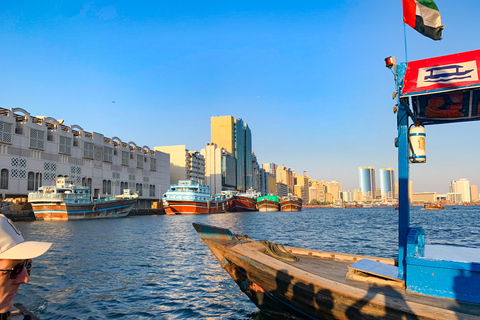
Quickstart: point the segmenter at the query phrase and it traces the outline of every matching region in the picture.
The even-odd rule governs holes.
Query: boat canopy
[[[416,121],[420,121],[423,125],[463,121],[480,120],[480,49],[456,54],[402,63],[398,67],[398,80],[400,89],[400,98],[411,98],[411,108]]]
[[[262,201],[260,200],[267,199],[275,202],[279,202],[279,200],[278,196],[274,195],[268,195],[261,197],[257,198],[257,202]]]

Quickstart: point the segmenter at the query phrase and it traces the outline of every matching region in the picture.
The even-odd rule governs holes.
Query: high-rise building
[[[451,182],[450,189],[450,193],[461,194],[462,196],[462,202],[467,203],[471,202],[469,180],[467,179],[459,179]]]
[[[293,193],[294,185],[294,173],[290,168],[286,168],[286,167],[282,165],[283,166],[278,166],[276,170],[276,182],[278,183],[282,183],[286,185],[287,185],[287,193]]]
[[[374,167],[369,166],[371,167],[359,167],[359,181],[360,189],[364,195],[366,199],[374,200],[375,196],[375,176]]]
[[[382,200],[392,200],[394,196],[395,189],[394,170],[393,168],[385,168],[379,170],[380,176],[380,188]]]
[[[276,169],[278,166],[274,163],[263,163],[262,166],[262,168],[266,170],[269,173],[275,175],[276,173]]]
[[[310,199],[309,198],[309,193],[310,179],[307,175],[305,171],[304,170],[303,175],[295,175],[296,180],[296,184],[295,188],[296,190],[300,190],[296,188],[297,185],[302,186],[301,190],[303,194],[297,195],[295,190],[295,195],[296,195],[302,199],[303,203],[309,203]]]
[[[236,162],[232,154],[228,152],[223,148],[219,148],[213,143],[207,143],[206,148],[201,150],[201,154],[205,157],[205,175],[206,185],[208,185],[213,194],[218,194],[225,190],[235,190],[236,182]]]
[[[231,116],[211,117],[211,142],[215,144],[220,148],[224,148],[228,152],[232,154],[236,160],[236,189],[242,191],[253,187],[253,166],[252,141],[251,132],[247,124],[245,124],[241,118],[236,119]]]
[[[205,184],[205,158],[197,151],[189,151],[185,145],[176,145],[172,146],[158,146],[153,149],[155,150],[170,154],[170,184],[176,184],[180,180],[192,180],[200,183],[201,184]]]

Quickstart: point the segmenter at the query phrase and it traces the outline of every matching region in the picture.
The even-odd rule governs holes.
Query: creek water
[[[188,216],[141,216],[112,219],[57,222],[16,222],[26,240],[48,241],[54,243],[51,249],[44,255],[34,260],[29,284],[22,285],[14,301],[22,303],[43,319],[267,319],[241,291],[220,265],[208,248],[203,244],[192,226],[193,221],[228,228],[235,234],[247,235],[256,241],[265,239],[285,245],[322,250],[393,258],[397,256],[398,222],[398,211],[391,207],[379,208],[307,209],[297,212],[273,212],[231,213]],[[422,226],[425,230],[426,244],[449,244],[480,248],[480,229],[477,221],[480,213],[480,206],[457,206],[439,210],[424,210],[419,207],[411,207],[410,218],[412,226]]]

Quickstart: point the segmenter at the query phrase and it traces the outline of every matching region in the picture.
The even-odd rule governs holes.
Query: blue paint
[[[480,303],[480,263],[454,261],[447,259],[432,259],[425,256],[424,231],[420,226],[409,230],[408,239],[406,264],[407,262],[407,274],[406,287],[407,291],[434,296],[454,299],[471,302]],[[457,247],[451,246],[452,251]]]
[[[229,229],[220,228],[203,224],[193,223],[193,225],[196,230],[202,239],[214,239],[233,240],[235,239],[233,234],[232,233]]]

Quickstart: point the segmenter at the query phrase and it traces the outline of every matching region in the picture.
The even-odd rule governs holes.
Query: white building
[[[121,193],[123,189],[128,188],[139,193],[138,208],[150,207],[152,202],[158,200],[169,185],[169,154],[152,151],[146,146],[139,147],[133,142],[123,142],[117,137],[108,138],[99,133],[86,131],[78,125],[67,126],[51,117],[34,117],[22,108],[5,109],[0,107],[0,192],[5,197],[22,197],[44,185],[53,185],[55,178],[65,176],[75,179],[76,183],[89,186],[94,197],[99,198]]]
[[[231,153],[227,152],[225,148],[218,148],[216,144],[212,143],[207,143],[206,148],[200,151],[201,155],[205,158],[205,179],[206,183],[210,188],[212,194],[219,194],[223,191],[228,190],[236,190],[236,160]]]
[[[452,193],[461,194],[462,198],[462,202],[467,203],[471,202],[469,180],[465,179],[459,179],[451,182],[450,189],[450,193]]]

